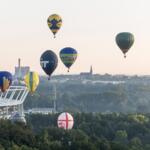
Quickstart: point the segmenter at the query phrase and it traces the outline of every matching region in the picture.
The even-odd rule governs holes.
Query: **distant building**
[[[54,108],[31,108],[33,109],[26,110],[25,113],[28,114],[47,114],[56,113],[56,112]]]
[[[91,77],[93,74],[93,69],[91,65],[90,70],[89,72],[81,72],[80,75],[82,77]]]
[[[21,66],[21,60],[19,57],[18,62],[18,66],[15,67],[15,71],[14,78],[19,80],[23,80],[25,75],[29,72],[30,72],[30,67],[28,66]]]

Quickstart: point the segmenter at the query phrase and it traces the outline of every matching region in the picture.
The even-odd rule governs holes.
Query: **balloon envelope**
[[[67,48],[63,48],[60,52],[60,56],[61,60],[65,66],[69,69],[75,61],[77,57],[77,51],[74,49],[70,47],[65,47]]]
[[[12,80],[13,78],[11,73],[6,71],[0,71],[0,88],[2,92],[4,92],[8,89],[12,82]]]
[[[67,129],[72,129],[74,124],[74,120],[71,114],[70,114],[66,112],[62,113],[58,116],[58,118],[57,122],[58,128],[62,128],[66,130]]]
[[[28,72],[30,73],[26,74],[24,80],[26,85],[29,90],[29,91],[33,93],[36,89],[39,83],[39,77],[37,73],[35,72]]]
[[[56,68],[58,64],[58,60],[57,56],[53,51],[49,50],[46,51],[41,55],[40,62],[42,68],[46,74],[50,77],[53,72]]]
[[[125,55],[131,47],[133,45],[134,41],[134,35],[132,33],[126,32],[122,32],[118,34],[117,34],[116,38],[116,42],[118,46],[124,54]]]
[[[53,14],[49,16],[47,20],[47,23],[49,28],[52,32],[54,35],[55,38],[55,35],[58,31],[60,28],[62,24],[62,20],[60,16],[56,14]]]

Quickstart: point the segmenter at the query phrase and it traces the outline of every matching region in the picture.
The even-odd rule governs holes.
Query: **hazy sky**
[[[17,63],[19,56],[22,60],[22,65],[29,65],[33,71],[36,71],[43,74],[39,61],[41,55],[45,50],[50,49],[54,51],[59,57],[59,51],[63,48],[67,46],[75,48],[79,54],[75,64],[72,66],[70,74],[75,73],[77,74],[83,71],[88,71],[91,65],[93,66],[94,72],[102,74],[106,73],[115,74],[150,74],[150,0],[0,0],[0,53],[0,70],[8,70],[14,73],[14,67]],[[135,42],[133,46],[127,54],[127,58],[125,60],[122,53],[117,46],[115,42],[116,33],[127,31],[133,33],[135,37]],[[63,24],[60,30],[57,34],[57,38],[53,40],[53,36],[47,25],[47,17],[54,13],[59,14],[63,20]],[[67,70],[59,59],[59,64],[54,74],[66,74]]]

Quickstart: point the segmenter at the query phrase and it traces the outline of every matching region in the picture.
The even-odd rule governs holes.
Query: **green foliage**
[[[127,140],[128,136],[126,131],[124,130],[119,130],[116,132],[115,139],[117,141],[123,143],[127,143]]]
[[[145,116],[144,118],[150,119],[150,114],[129,114],[129,115],[114,113],[107,114],[95,113],[75,113],[73,114],[75,122],[73,130],[65,130],[57,128],[56,120],[59,114],[43,115],[31,115],[27,116],[27,125],[18,122],[14,123],[6,120],[0,120],[0,150],[86,150],[145,150],[149,150],[150,146],[150,122],[148,121],[140,123],[130,118],[132,116]]]
[[[136,122],[140,123],[144,123],[149,122],[149,118],[141,114],[133,114],[135,115],[131,114],[133,115],[129,115],[129,119],[130,119]]]

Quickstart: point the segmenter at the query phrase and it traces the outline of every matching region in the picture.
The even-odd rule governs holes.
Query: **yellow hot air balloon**
[[[47,20],[47,23],[49,28],[52,32],[54,34],[54,38],[55,38],[55,34],[57,33],[60,28],[62,24],[62,20],[60,16],[56,14],[53,14],[49,16]]]
[[[37,73],[35,72],[30,72],[26,75],[25,76],[24,80],[27,87],[32,94],[36,89],[39,83],[39,77]]]

